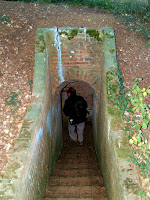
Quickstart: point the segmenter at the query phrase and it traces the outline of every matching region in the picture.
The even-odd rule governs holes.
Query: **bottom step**
[[[101,197],[103,198],[45,198],[41,200],[108,200],[108,198]]]
[[[57,197],[62,198],[105,198],[107,197],[105,188],[100,186],[50,186],[50,187],[46,189],[46,192],[45,197],[48,198],[53,198]]]

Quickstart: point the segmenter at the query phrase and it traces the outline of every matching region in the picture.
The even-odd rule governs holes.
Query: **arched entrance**
[[[66,81],[60,84],[55,93],[55,99],[58,99],[56,100],[55,101],[55,107],[57,107],[57,111],[58,115],[62,115],[62,120],[65,124],[68,119],[64,114],[62,111],[64,104],[65,101],[67,97],[67,89],[70,87],[72,87],[76,89],[77,95],[83,96],[86,101],[88,105],[87,111],[88,109],[89,113],[88,116],[88,120],[91,124],[92,122],[92,128],[94,132],[94,138],[96,138],[97,126],[96,127],[97,117],[96,118],[98,112],[99,114],[98,106],[99,98],[97,94],[95,89],[90,84],[85,81],[80,80],[76,79],[71,79],[73,80]],[[60,113],[58,112],[59,110],[60,112]],[[60,122],[59,125],[60,127]],[[61,109],[60,107],[61,105]],[[60,120],[60,117],[59,118]]]

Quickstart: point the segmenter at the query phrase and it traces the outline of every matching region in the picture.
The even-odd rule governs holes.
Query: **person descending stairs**
[[[85,131],[84,142],[82,146],[78,145],[80,143],[68,141],[68,132],[64,133],[64,144],[62,152],[55,166],[55,168],[50,178],[49,185],[46,189],[45,198],[42,200],[91,200],[93,199],[108,200],[108,199],[99,167],[95,151],[93,145],[92,136],[91,125],[88,121]],[[63,127],[64,130],[67,130],[67,124],[66,127]]]

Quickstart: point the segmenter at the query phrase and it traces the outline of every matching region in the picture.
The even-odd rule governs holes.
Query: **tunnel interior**
[[[63,109],[65,101],[67,98],[67,89],[68,91],[69,87],[73,87],[76,91],[76,94],[83,97],[86,101],[88,106],[87,109],[89,113],[87,116],[87,123],[91,124],[90,129],[91,127],[92,132],[96,130],[97,128],[96,123],[97,118],[96,116],[99,111],[98,108],[97,102],[99,102],[98,97],[98,96],[95,89],[90,84],[85,81],[82,81],[77,79],[73,79],[73,80],[66,81],[63,83],[57,88],[54,97],[55,95],[55,101],[54,99],[55,105],[55,110],[57,110],[56,125],[56,127],[59,127],[60,131],[58,131],[60,134],[60,139],[59,143],[61,146],[60,150],[62,148],[63,140],[63,134],[62,137],[64,126],[66,129],[66,125],[68,122],[68,117],[63,113]],[[96,138],[96,132],[93,133],[93,138]],[[56,129],[55,132],[57,132]]]

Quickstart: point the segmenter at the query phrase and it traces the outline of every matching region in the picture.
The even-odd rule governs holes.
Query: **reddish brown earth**
[[[33,78],[34,62],[35,36],[37,28],[46,27],[82,27],[113,27],[115,31],[116,37],[117,59],[118,59],[125,85],[127,88],[131,88],[133,84],[133,80],[137,77],[142,77],[143,79],[141,87],[148,87],[150,84],[150,57],[149,50],[147,46],[147,41],[135,31],[129,31],[120,19],[115,18],[113,15],[100,10],[92,9],[85,7],[69,7],[65,5],[54,5],[30,4],[18,2],[6,2],[0,1],[0,77],[0,170],[1,170],[0,174],[1,180],[5,171],[8,160],[11,154],[25,115],[27,108],[31,101],[32,97],[32,86],[30,86],[28,80]],[[15,92],[19,95],[15,98],[20,102],[17,103],[18,107],[11,105],[12,106],[7,105],[6,98],[12,96],[11,92]],[[6,19],[7,24],[2,19]]]

